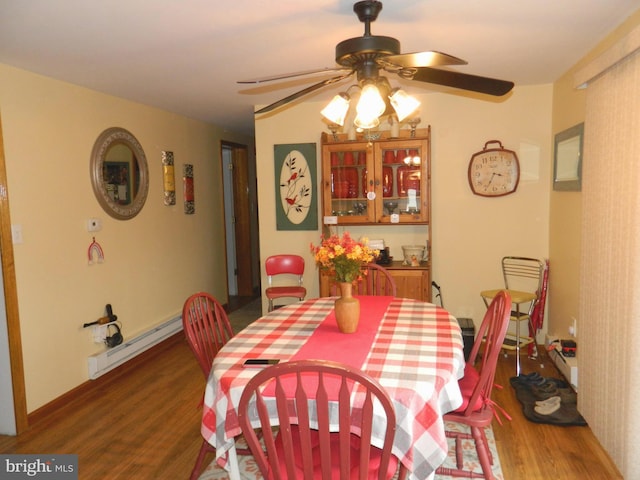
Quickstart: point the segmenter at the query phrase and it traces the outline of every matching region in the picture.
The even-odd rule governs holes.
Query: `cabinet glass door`
[[[371,221],[373,217],[374,203],[367,198],[368,192],[374,188],[374,180],[371,160],[365,144],[353,144],[347,149],[344,145],[326,146],[326,151],[323,156],[324,161],[329,160],[328,165],[323,165],[325,173],[325,192],[324,196],[325,200],[324,210],[325,215],[337,216],[339,224],[350,223],[359,223]]]
[[[427,186],[428,165],[420,142],[405,141],[401,143],[395,142],[387,142],[376,146],[376,156],[381,162],[380,190],[382,197],[379,201],[379,222],[404,223],[424,221],[428,219],[427,201],[428,197]]]

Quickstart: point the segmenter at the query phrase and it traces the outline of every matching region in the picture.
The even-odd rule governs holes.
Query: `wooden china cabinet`
[[[390,228],[400,228],[404,225],[424,225],[431,238],[430,225],[430,127],[411,131],[401,129],[399,138],[391,138],[388,131],[376,132],[375,137],[367,139],[360,135],[354,140],[348,140],[345,134],[322,134],[322,192],[324,223],[346,226],[351,225],[368,225],[377,226],[386,225]],[[402,265],[402,259],[383,266],[389,270],[396,283],[398,296],[431,301],[431,266],[430,241],[426,260],[416,267]],[[321,272],[320,285],[320,296],[329,296],[331,279]]]

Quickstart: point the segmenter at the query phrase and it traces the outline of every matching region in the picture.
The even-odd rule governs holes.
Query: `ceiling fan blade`
[[[436,51],[418,52],[384,56],[378,59],[378,63],[384,65],[388,64],[405,68],[432,67],[436,66],[457,65],[467,65],[466,61],[448,54]]]
[[[353,70],[350,68],[334,67],[336,68],[326,68],[303,71],[298,72],[294,72],[255,79],[252,79],[237,81],[237,83],[244,84],[254,84],[267,82],[292,78],[309,75],[314,75],[334,73],[343,72],[350,72]]]
[[[323,87],[340,81],[352,75],[356,70],[350,70],[349,73],[330,78],[310,86],[271,104],[255,112],[255,114],[260,114],[269,112],[292,101],[310,93]]]
[[[468,74],[447,70],[436,69],[428,67],[416,68],[415,74],[411,78],[414,80],[462,89],[497,96],[502,96],[509,92],[514,86],[513,82]]]

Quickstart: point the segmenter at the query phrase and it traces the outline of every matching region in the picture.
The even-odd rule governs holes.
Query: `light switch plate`
[[[11,225],[12,238],[13,244],[22,244],[23,242],[23,237],[22,226],[18,224],[14,224],[16,225]]]
[[[86,225],[88,233],[89,232],[96,232],[101,230],[102,226],[101,220],[97,218],[92,218],[87,220]]]

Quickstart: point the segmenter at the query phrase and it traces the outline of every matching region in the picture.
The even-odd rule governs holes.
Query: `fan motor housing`
[[[341,42],[336,45],[336,62],[340,65],[347,67],[357,67],[360,62],[367,59],[373,60],[379,56],[394,55],[400,54],[401,49],[399,41],[395,38],[383,36],[366,36],[348,39]]]

